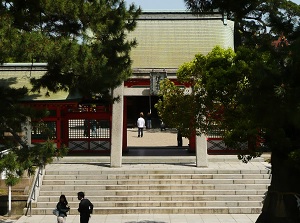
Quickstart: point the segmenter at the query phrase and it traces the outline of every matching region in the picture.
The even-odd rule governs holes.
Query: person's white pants
[[[66,223],[66,217],[58,216],[57,219],[57,223]]]

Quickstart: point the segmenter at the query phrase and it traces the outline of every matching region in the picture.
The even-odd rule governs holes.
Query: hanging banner
[[[150,95],[158,95],[158,94],[160,87],[159,85],[160,81],[166,78],[167,78],[167,73],[165,72],[151,72],[150,75]]]

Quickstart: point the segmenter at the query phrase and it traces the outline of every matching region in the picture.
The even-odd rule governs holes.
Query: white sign
[[[161,80],[165,79],[167,76],[166,72],[151,72],[150,75],[150,94],[153,95],[158,95],[158,94],[160,87],[159,85]]]

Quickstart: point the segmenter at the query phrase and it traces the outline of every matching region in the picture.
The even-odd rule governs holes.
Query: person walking
[[[180,131],[181,130],[178,130],[177,135],[177,139],[178,147],[182,147],[183,143],[182,145],[182,135]]]
[[[80,214],[80,223],[88,223],[91,215],[93,211],[93,205],[90,201],[90,200],[85,198],[85,196],[84,192],[78,192],[77,194],[78,200],[80,200],[78,211]]]
[[[151,118],[151,114],[149,111],[146,118],[146,121],[147,129],[151,129],[152,127]]]
[[[97,137],[97,121],[95,120],[91,120],[91,128],[92,132],[91,137],[95,137],[93,138]]]
[[[145,126],[145,118],[144,120],[143,115],[144,117],[143,112],[140,112],[140,116],[137,121],[138,133],[138,137],[143,137],[143,130]]]
[[[89,136],[89,120],[85,119],[84,122],[84,136],[87,137]]]
[[[59,199],[59,201],[56,206],[57,211],[58,209],[57,223],[66,223],[67,212],[71,209],[70,208],[68,205],[68,202],[65,196],[66,195],[61,195]]]

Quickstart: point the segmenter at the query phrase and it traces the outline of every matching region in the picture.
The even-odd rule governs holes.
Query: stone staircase
[[[256,213],[260,213],[264,195],[270,183],[270,175],[268,169],[228,169],[198,168],[194,167],[188,168],[178,165],[169,169],[158,168],[154,169],[150,167],[138,168],[116,169],[107,167],[96,170],[90,170],[88,167],[77,170],[75,165],[89,165],[87,164],[67,164],[68,168],[58,170],[54,168],[46,169],[45,173],[36,203],[32,205],[32,215],[45,214],[50,216],[58,201],[60,194],[65,194],[71,207],[70,214],[78,214],[77,209],[78,205],[77,194],[78,191],[85,191],[86,197],[91,200],[94,205],[94,214],[205,214],[226,214],[241,213],[245,214]]]

